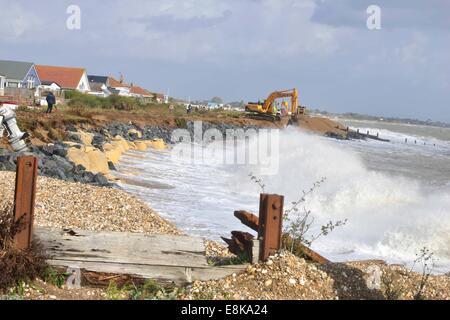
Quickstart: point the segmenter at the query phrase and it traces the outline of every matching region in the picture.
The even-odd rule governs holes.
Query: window
[[[33,76],[29,76],[27,82],[27,88],[30,89],[34,88],[34,84],[35,80]]]

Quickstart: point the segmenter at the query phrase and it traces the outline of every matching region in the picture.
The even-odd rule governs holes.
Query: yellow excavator
[[[284,90],[272,92],[267,99],[262,102],[250,102],[244,107],[247,112],[247,116],[251,118],[275,121],[279,121],[285,116],[296,117],[296,115],[300,113],[304,113],[304,108],[298,106],[298,90],[296,88],[289,90]],[[291,98],[291,104],[289,109],[287,100],[282,102],[282,110],[278,110],[276,104],[276,100],[282,98]]]

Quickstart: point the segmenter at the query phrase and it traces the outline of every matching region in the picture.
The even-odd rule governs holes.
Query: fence
[[[34,100],[34,90],[25,88],[15,88],[7,87],[5,88],[4,89],[4,96],[6,96],[13,100],[21,102],[29,102],[29,101],[33,102]]]

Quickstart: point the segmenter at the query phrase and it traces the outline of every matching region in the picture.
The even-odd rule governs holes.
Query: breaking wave
[[[361,154],[362,145],[355,149],[350,142],[340,142],[308,134],[291,128],[280,133],[278,174],[265,176],[257,166],[232,166],[213,162],[209,164],[188,164],[178,161],[168,152],[150,152],[144,161],[128,156],[125,165],[120,165],[119,170],[130,168],[140,169],[139,179],[174,186],[170,189],[145,188],[133,185],[123,187],[143,198],[154,208],[187,232],[218,239],[220,235],[228,235],[231,230],[245,229],[233,216],[233,210],[244,209],[257,212],[259,188],[247,177],[250,172],[261,176],[266,186],[266,192],[282,194],[286,196],[286,207],[301,195],[302,190],[307,190],[319,179],[326,176],[326,182],[307,198],[306,205],[316,218],[315,225],[317,229],[328,221],[348,219],[348,223],[313,244],[313,248],[335,261],[355,259],[381,258],[390,262],[411,263],[415,258],[415,254],[424,246],[434,251],[439,260],[437,266],[439,270],[450,270],[450,187],[446,184],[430,185],[420,178],[416,179],[403,175],[400,168],[408,164],[402,163],[398,165],[399,172],[378,170],[376,165],[369,166]],[[395,145],[391,149],[387,143],[378,152],[395,155]],[[448,172],[441,172],[440,176],[449,181]],[[383,166],[382,156],[379,161],[379,167]]]

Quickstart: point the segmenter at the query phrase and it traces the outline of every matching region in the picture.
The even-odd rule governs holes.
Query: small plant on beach
[[[47,282],[54,285],[59,288],[63,288],[62,287],[66,282],[67,278],[70,274],[63,272],[61,272],[49,266],[45,272],[43,279]]]
[[[159,284],[154,280],[150,279],[146,279],[142,284],[141,280],[139,284],[138,284],[133,281],[127,283],[123,285],[118,285],[115,281],[111,281],[106,291],[106,298],[109,300],[172,300],[177,299],[184,294],[185,289],[176,287],[164,287]]]
[[[387,300],[397,300],[411,297],[415,300],[422,300],[427,298],[424,295],[424,291],[428,283],[435,265],[436,261],[434,256],[434,252],[430,251],[427,247],[422,247],[416,255],[416,258],[413,262],[411,268],[405,269],[397,273],[397,275],[393,274],[383,274],[382,281],[384,289],[384,294]],[[421,265],[421,271],[418,275],[414,270],[417,265]],[[412,291],[407,287],[417,287]]]
[[[413,263],[410,274],[414,268],[417,264],[421,264],[421,278],[416,292],[414,295],[414,300],[421,300],[424,298],[423,295],[424,290],[435,266],[436,260],[434,256],[434,252],[430,251],[426,246],[420,249],[419,253],[416,254],[416,258]]]
[[[284,229],[285,235],[283,240],[285,248],[296,255],[302,255],[302,245],[310,247],[314,241],[331,233],[335,228],[343,226],[347,223],[347,219],[335,221],[330,221],[326,224],[321,226],[318,233],[311,235],[311,229],[314,225],[315,219],[312,214],[311,210],[306,208],[305,204],[307,197],[311,194],[325,182],[327,178],[323,178],[320,180],[315,182],[311,188],[307,191],[303,190],[298,200],[292,202],[291,207],[285,210],[284,215],[285,228]]]
[[[21,250],[17,249],[14,242],[14,238],[23,228],[23,221],[14,221],[13,214],[13,207],[12,203],[6,202],[0,203],[0,291],[13,287],[21,288],[23,284],[43,275],[47,267],[46,261],[47,257],[39,243],[35,241],[31,244],[30,248],[26,250]]]
[[[261,193],[265,193],[265,184],[264,184],[262,179],[257,177],[257,176],[252,173],[250,173],[249,176],[251,181],[258,185]]]
[[[309,247],[313,244],[312,243],[321,237],[326,236],[336,228],[343,226],[347,223],[347,219],[335,221],[330,221],[326,224],[320,227],[320,231],[314,235],[310,235],[310,231],[314,224],[315,220],[310,209],[309,211],[305,206],[306,198],[311,194],[325,182],[327,178],[323,178],[320,180],[315,182],[311,188],[307,191],[303,190],[298,200],[292,202],[290,207],[284,211],[285,233],[291,236],[292,239],[290,248],[286,248],[291,252],[294,252],[295,243],[302,243]]]
[[[129,291],[127,287],[119,287],[119,286],[116,281],[110,281],[110,282],[106,290],[106,298],[109,300],[127,300],[129,297]]]
[[[326,224],[321,226],[319,232],[311,236],[311,229],[314,225],[315,219],[312,214],[311,210],[308,210],[305,205],[307,197],[310,195],[326,181],[325,176],[323,178],[315,182],[311,188],[307,191],[303,190],[298,200],[291,202],[291,207],[285,209],[283,217],[284,226],[283,243],[284,248],[296,255],[302,256],[304,246],[310,247],[312,243],[321,237],[326,236],[334,230],[335,228],[343,226],[347,223],[347,219],[335,221],[330,221]],[[258,185],[262,193],[265,193],[265,185],[262,179],[250,172],[249,176],[251,180]]]

